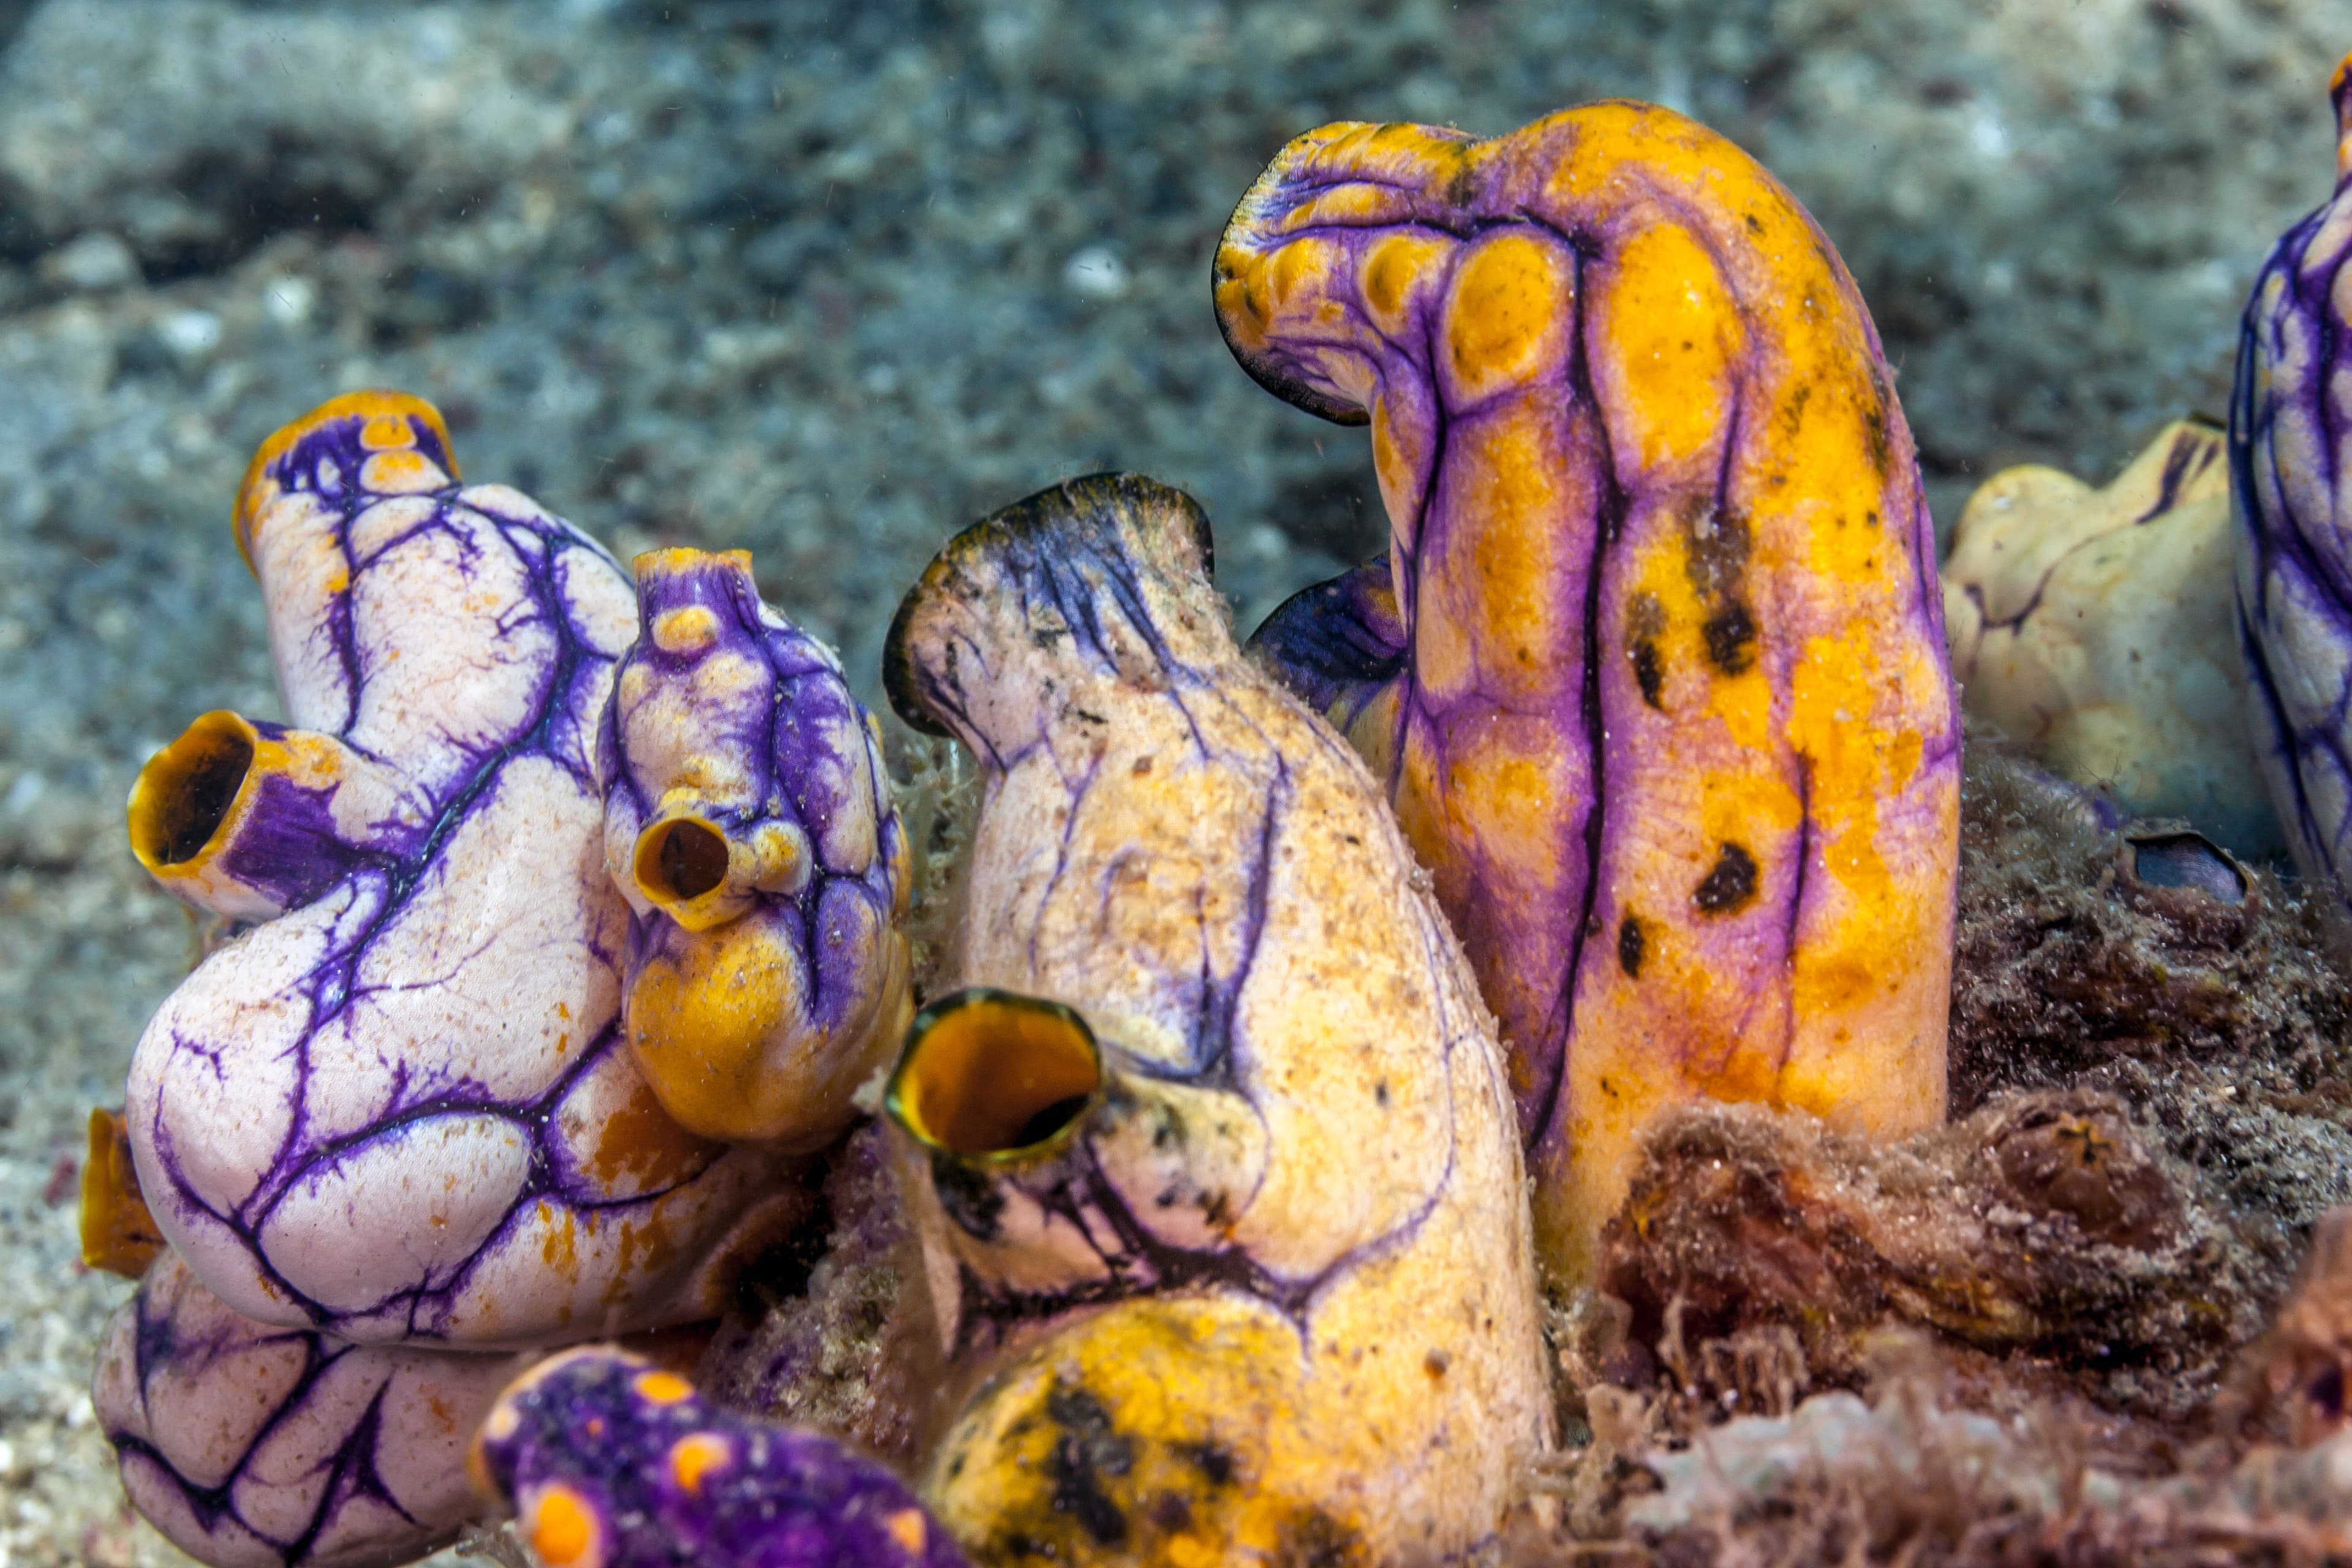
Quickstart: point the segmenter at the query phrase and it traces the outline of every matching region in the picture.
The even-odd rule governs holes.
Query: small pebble
[[[100,231],[82,235],[43,258],[38,271],[45,283],[82,292],[99,292],[122,288],[140,280],[141,272],[130,247],[115,234]]]
[[[1074,254],[1064,268],[1064,279],[1074,290],[1087,297],[1107,300],[1122,299],[1129,289],[1129,276],[1124,264],[1114,251],[1105,247],[1089,247]]]
[[[157,335],[168,350],[177,357],[186,360],[198,359],[210,353],[221,342],[222,329],[219,318],[208,310],[191,309],[173,312],[166,316],[157,325]]]

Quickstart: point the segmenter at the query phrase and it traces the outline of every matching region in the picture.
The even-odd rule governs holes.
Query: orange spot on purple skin
[[[552,1484],[532,1500],[523,1529],[533,1552],[551,1568],[571,1568],[597,1562],[600,1528],[587,1502],[569,1488]]]
[[[635,1394],[653,1404],[666,1405],[680,1403],[693,1396],[694,1388],[685,1378],[668,1371],[656,1370],[641,1374],[633,1384]]]
[[[699,1495],[706,1476],[732,1463],[733,1450],[726,1439],[715,1434],[696,1432],[679,1439],[671,1447],[667,1459],[676,1484],[688,1495]]]
[[[924,1549],[927,1539],[927,1523],[919,1510],[907,1509],[887,1516],[884,1525],[894,1540],[909,1556],[919,1556]]]

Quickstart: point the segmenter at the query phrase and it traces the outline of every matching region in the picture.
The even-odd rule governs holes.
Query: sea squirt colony
[[[606,792],[660,763],[639,719],[674,681],[689,705],[709,683],[633,658],[635,705],[599,746],[617,661],[631,651],[638,615],[625,575],[593,541],[506,487],[461,485],[438,415],[414,398],[367,393],[332,401],[265,443],[239,494],[236,532],[261,583],[290,728],[206,714],[143,770],[129,805],[132,847],[160,883],[235,930],[164,1003],[135,1052],[123,1124],[140,1196],[167,1247],[108,1335],[96,1400],[139,1508],[194,1553],[218,1563],[401,1558],[451,1531],[468,1508],[450,1479],[510,1350],[706,1321],[721,1310],[733,1260],[772,1240],[802,1204],[781,1125],[764,1142],[716,1142],[672,1118],[622,1024],[653,1034],[677,998],[667,917],[634,914],[605,864]],[[887,928],[906,874],[866,727],[829,655],[770,613],[761,690],[727,695],[768,723],[779,704],[806,709],[813,735],[850,755],[797,774],[765,807],[814,846],[791,917],[748,910],[787,1006],[769,1011],[772,1028],[804,1045],[871,1058],[877,984],[904,984],[889,943],[828,944],[825,923],[870,935]],[[811,1095],[790,1131],[821,1142],[852,1115],[845,1093]],[[871,906],[862,923],[840,912],[840,887]],[[645,597],[658,607],[672,578],[652,573]],[[101,1215],[123,1206],[120,1190],[88,1205]]]
[[[1287,604],[1242,650],[1211,583],[1207,521],[1187,497],[1132,475],[1071,480],[974,524],[944,548],[900,607],[883,674],[898,713],[977,757],[982,793],[930,995],[912,994],[909,850],[868,718],[830,653],[760,601],[745,555],[656,552],[629,578],[590,540],[507,488],[462,485],[437,416],[392,393],[338,398],[266,442],[237,500],[236,535],[261,582],[291,728],[206,714],[143,771],[130,806],[133,851],[164,887],[226,922],[223,938],[142,1037],[122,1119],[96,1118],[83,1217],[92,1259],[143,1277],[101,1348],[97,1405],[140,1510],[207,1563],[362,1565],[417,1556],[494,1500],[549,1564],[1454,1561],[1488,1545],[1555,1433],[1538,1290],[1589,1281],[1651,1115],[1687,1100],[1751,1100],[1884,1137],[1942,1121],[1958,802],[1958,700],[1940,595],[1913,444],[1853,281],[1796,201],[1738,148],[1665,109],[1608,102],[1485,142],[1423,126],[1331,125],[1292,142],[1244,198],[1217,253],[1217,318],[1244,367],[1285,398],[1370,427],[1393,538],[1386,556]],[[805,1217],[809,1181],[896,1050],[882,1100],[940,1357],[919,1468],[906,1479],[829,1438],[713,1405],[670,1367],[615,1349],[567,1349],[521,1376],[514,1355],[710,1321],[745,1263]],[[2307,864],[2330,871],[2352,786],[2315,777],[2325,722],[2293,704],[2352,642],[2306,602],[2344,574],[2294,411],[2317,395],[2315,262],[2274,260],[2255,300],[2231,439],[2251,679],[2281,720],[2270,774]],[[2340,255],[2326,208],[2280,254]]]

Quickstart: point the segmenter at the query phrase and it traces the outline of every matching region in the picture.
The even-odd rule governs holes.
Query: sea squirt
[[[2249,734],[2230,560],[2231,531],[2224,431],[2201,420],[2171,423],[2109,484],[2096,489],[2057,469],[2031,465],[2000,471],[1975,490],[1955,527],[1941,578],[1953,667],[1969,719],[2017,744],[2066,780],[2111,792],[2135,816],[2189,818],[2251,857],[2284,847]]]
[[[437,415],[412,398],[362,394],[327,405],[264,444],[239,495],[236,532],[260,581],[290,728],[208,713],[145,767],[129,808],[133,848],[163,887],[196,905],[254,924],[210,955],[164,1003],[142,1036],[130,1075],[127,1119],[140,1185],[166,1240],[228,1305],[251,1318],[363,1342],[516,1347],[714,1314],[704,1264],[748,1217],[777,1162],[688,1134],[653,1100],[618,1028],[628,910],[603,866],[604,808],[594,754],[614,664],[637,622],[629,582],[600,547],[510,488],[459,485]]]
[[[162,1005],[136,1048],[122,1124],[95,1121],[84,1234],[95,1262],[146,1276],[101,1349],[95,1403],[137,1505],[187,1550],[215,1564],[398,1562],[452,1532],[471,1505],[455,1472],[465,1433],[512,1367],[493,1354],[716,1318],[740,1258],[800,1217],[808,1201],[790,1146],[824,1141],[848,1121],[847,1089],[904,1013],[904,958],[890,927],[906,880],[897,824],[876,773],[872,731],[825,653],[757,601],[742,558],[658,559],[639,578],[650,625],[699,594],[758,633],[761,655],[726,694],[749,728],[690,741],[645,722],[710,665],[635,660],[635,704],[607,710],[641,611],[627,577],[593,541],[506,486],[460,486],[440,416],[418,399],[372,392],[333,400],[265,442],[238,497],[236,536],[260,580],[290,726],[207,713],[142,771],[128,812],[133,852],[166,889],[226,921],[226,937]],[[824,977],[759,1014],[811,1068],[694,1129],[671,1115],[658,1089],[692,1110],[713,1097],[648,1075],[623,1032],[624,992],[697,938],[632,912],[606,865],[609,808],[634,842],[647,782],[700,781],[698,809],[723,833],[789,820],[812,850],[780,883],[770,874],[698,930],[724,942],[730,924],[814,943]],[[761,754],[757,802],[729,796],[753,732],[800,737]],[[836,874],[865,904],[852,915],[834,908]],[[712,1050],[762,1045],[756,1032],[711,1041]]]
[[[515,1357],[391,1345],[356,1345],[319,1331],[259,1323],[225,1306],[176,1255],[165,1251],[144,1276],[132,1300],[110,1318],[100,1354],[92,1403],[117,1455],[124,1491],[136,1510],[173,1543],[213,1568],[378,1568],[419,1558],[479,1511],[462,1466],[467,1438],[515,1370]]]
[[[467,1467],[483,1495],[516,1516],[518,1531],[548,1568],[962,1568],[967,1559],[889,1469],[820,1435],[781,1428],[711,1405],[678,1375],[638,1358],[594,1348],[552,1356],[500,1397],[483,1423]]]
[[[1501,1024],[1535,1181],[1538,1247],[1558,1275],[1589,1279],[1601,1226],[1622,1202],[1638,1130],[1660,1106],[1701,1097],[1788,1105],[1885,1135],[1941,1120],[1958,826],[1959,725],[1916,454],[1875,334],[1850,276],[1795,198],[1733,143],[1664,108],[1608,101],[1558,113],[1495,141],[1416,125],[1331,124],[1292,142],[1240,202],[1213,267],[1218,319],[1241,363],[1277,395],[1342,423],[1366,424],[1392,536],[1389,554],[1282,607],[1252,642],[1363,752],[1425,864]]]
[[[1269,1560],[1363,1563],[1459,1553],[1495,1531],[1515,1469],[1548,1436],[1529,1229],[1503,1058],[1466,965],[1363,764],[1326,724],[1241,655],[1211,583],[1207,522],[1188,497],[1135,476],[1096,476],[1054,488],[972,526],[946,547],[904,601],[887,644],[886,683],[902,717],[971,747],[985,780],[942,997],[919,1016],[888,1089],[960,1405],[926,1461],[923,1495],[977,1563]]]
[[[2337,67],[2330,89],[2338,128],[2336,195],[2282,236],[2257,278],[2243,320],[2229,425],[2238,623],[2255,750],[2289,847],[2305,874],[2335,886],[2338,897],[2352,904],[2346,880],[2352,866],[2352,503],[2339,485],[2352,449],[2344,417],[2347,330],[2352,315],[2343,292],[2352,255],[2352,57]]]
[[[898,1043],[909,1012],[908,942],[897,928],[911,891],[908,845],[890,801],[876,724],[852,697],[835,654],[759,599],[748,553],[672,549],[639,557],[635,565],[642,630],[620,665],[605,728],[605,863],[634,910],[625,1006],[626,1032],[640,1068],[670,1116],[699,1135],[821,1147],[854,1118],[849,1096]]]

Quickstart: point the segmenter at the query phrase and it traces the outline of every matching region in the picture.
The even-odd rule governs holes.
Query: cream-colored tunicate
[[[2061,776],[2107,792],[2136,816],[2185,817],[2242,854],[2275,853],[2283,845],[2251,744],[2232,595],[2230,503],[2224,431],[2200,421],[2174,422],[2106,487],[2096,489],[2057,469],[2032,465],[2001,471],[1975,491],[1957,525],[1942,575],[1952,662],[1969,719],[2021,744]]]
[[[919,1015],[888,1091],[951,1367],[950,1417],[922,1473],[925,1499],[979,1564],[1450,1561],[1496,1532],[1516,1471],[1546,1436],[1530,1221],[1503,1055],[1471,973],[1372,778],[1339,734],[1237,648],[1207,573],[1207,523],[1187,497],[1131,475],[1071,481],[973,526],[946,548],[903,605],[887,647],[887,679],[902,716],[960,739],[979,756],[985,783],[945,996]]]

